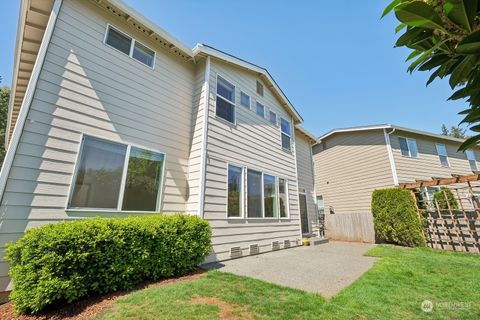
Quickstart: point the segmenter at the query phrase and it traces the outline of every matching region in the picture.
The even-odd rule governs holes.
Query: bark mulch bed
[[[156,281],[157,282],[145,282],[128,291],[119,291],[103,295],[102,296],[90,297],[73,302],[67,305],[61,305],[41,312],[35,316],[21,315],[15,315],[11,301],[0,306],[0,319],[5,320],[61,320],[66,319],[70,320],[87,319],[94,319],[95,316],[115,302],[118,298],[129,294],[133,292],[155,286],[160,286],[178,282],[190,281],[198,279],[207,272],[204,270],[199,269],[188,275]]]

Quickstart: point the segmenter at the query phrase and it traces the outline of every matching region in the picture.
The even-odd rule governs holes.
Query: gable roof
[[[362,131],[384,129],[390,129],[402,131],[435,138],[439,139],[452,141],[462,143],[466,140],[443,135],[428,132],[409,128],[399,126],[391,124],[379,124],[377,125],[371,125],[354,127],[340,128],[334,129],[321,136],[317,139],[317,143],[318,143],[336,133],[349,132]]]

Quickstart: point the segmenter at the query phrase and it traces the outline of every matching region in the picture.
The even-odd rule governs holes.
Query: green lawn
[[[370,270],[352,285],[328,301],[319,295],[277,286],[253,279],[212,271],[197,280],[158,287],[154,287],[133,293],[120,299],[99,316],[103,319],[241,319],[410,319],[414,318],[429,319],[480,319],[480,256],[448,252],[433,251],[429,249],[407,249],[385,246],[378,246],[366,254],[381,257]],[[428,299],[435,303],[432,313],[424,313],[420,308],[421,302]]]

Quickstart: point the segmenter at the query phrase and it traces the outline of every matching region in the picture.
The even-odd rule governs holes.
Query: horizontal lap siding
[[[1,206],[0,247],[3,253],[4,243],[18,239],[26,229],[44,224],[98,215],[97,213],[64,212],[81,137],[81,133],[158,150],[166,154],[165,181],[162,206],[162,212],[185,212],[189,193],[188,168],[195,150],[190,149],[192,126],[192,108],[199,100],[194,101],[194,92],[199,96],[198,79],[195,75],[194,65],[178,58],[165,49],[161,48],[150,39],[88,1],[64,0],[56,24],[20,141],[7,182]],[[108,22],[135,37],[156,51],[156,61],[154,71],[103,43],[104,34]],[[8,266],[0,260],[0,281],[7,276]],[[111,212],[101,216],[114,216]]]
[[[312,160],[311,147],[309,141],[302,133],[297,130],[296,133],[296,155],[297,161],[298,183],[299,189],[304,188],[306,193],[307,209],[308,219],[311,232],[318,227],[317,209],[315,204],[314,183],[313,158]]]
[[[371,195],[374,190],[393,186],[393,179],[384,136],[382,130],[370,130],[346,133],[337,133],[325,140],[326,149],[322,151],[318,145],[314,147],[314,155],[316,187],[316,193],[323,196],[326,214],[331,205],[337,214],[346,213],[367,213],[371,211]]]
[[[460,143],[399,131],[396,131],[391,137],[391,144],[400,183],[405,182],[414,182],[417,180],[429,180],[433,177],[451,177],[451,174],[469,175],[467,174],[473,174],[466,156],[463,152],[457,152]],[[411,158],[402,156],[399,144],[398,137],[403,137],[412,138],[416,140],[418,151],[418,158]],[[442,167],[437,152],[436,147],[436,143],[445,144],[447,151],[450,167]],[[476,148],[474,151],[477,160],[480,160],[480,149]],[[480,162],[476,164],[480,169]]]
[[[260,244],[261,252],[271,250],[271,241],[296,240],[300,235],[300,231],[295,159],[294,154],[283,151],[281,147],[280,128],[259,117],[254,110],[256,99],[266,107],[266,115],[270,109],[277,113],[278,117],[290,118],[269,89],[265,85],[263,98],[256,95],[256,75],[216,60],[212,60],[210,78],[209,117],[207,147],[207,160],[204,217],[211,223],[213,231],[213,253],[208,260],[224,260],[230,258],[229,248],[236,246],[242,247],[244,255],[249,253],[247,249],[250,244]],[[290,211],[290,219],[285,220],[275,219],[227,219],[227,167],[229,162],[288,179],[288,187]],[[216,81],[218,74],[236,86],[236,125],[231,125],[215,117]],[[240,104],[240,89],[251,97],[252,111]]]

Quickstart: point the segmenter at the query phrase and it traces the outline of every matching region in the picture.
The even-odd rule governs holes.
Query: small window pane
[[[73,193],[70,203],[70,207],[79,208],[94,208],[117,209],[120,189],[126,153],[126,146],[89,137],[85,137],[82,147]]]
[[[279,178],[279,203],[280,217],[284,218],[289,216],[288,215],[287,198],[287,183],[285,179]]]
[[[154,57],[154,51],[148,48],[136,41],[135,40],[135,44],[133,52],[133,58],[151,67],[153,67]]]
[[[235,103],[235,87],[224,79],[218,76],[217,81],[217,95],[221,96],[227,100],[233,103]]]
[[[417,157],[418,155],[418,151],[416,141],[415,139],[407,139],[408,145],[410,152],[410,156],[413,157]]]
[[[264,174],[264,203],[265,217],[277,217],[276,198],[276,178],[273,176],[268,175]]]
[[[133,211],[157,211],[157,202],[159,194],[163,165],[164,155],[147,150],[132,147],[130,153],[122,209]]]
[[[399,142],[399,145],[401,150],[401,154],[404,156],[410,156],[410,154],[407,141],[406,138],[402,138],[400,137],[398,138]]]
[[[132,39],[129,37],[110,27],[108,30],[106,41],[107,44],[128,55],[130,54],[130,48]]]
[[[228,168],[228,208],[227,217],[241,217],[241,204],[242,182],[242,174],[243,168],[229,165]]]
[[[291,136],[291,127],[290,122],[286,120],[283,118],[282,117],[280,122],[281,124],[281,131],[289,136]]]
[[[469,149],[470,150],[466,150],[466,155],[470,165],[471,170],[473,171],[477,171],[478,169],[477,167],[475,153],[474,154],[473,150]]]
[[[291,150],[291,140],[289,136],[283,133],[281,134],[282,142],[282,148],[287,150]]]
[[[276,126],[277,122],[277,117],[276,113],[272,112],[274,111],[269,111],[269,119],[270,123],[275,124]]]
[[[252,170],[247,170],[247,195],[248,199],[247,203],[248,211],[248,217],[261,218],[262,216],[262,173]]]
[[[258,81],[256,81],[256,90],[259,95],[262,96],[264,95],[264,88],[262,84]]]
[[[478,171],[478,166],[477,168],[476,160],[469,160],[470,167],[472,171]]]
[[[265,117],[265,108],[262,104],[258,103],[256,105],[256,113],[263,118]]]
[[[234,105],[217,96],[216,107],[216,115],[221,118],[232,123],[236,122],[235,121],[235,109]]]
[[[444,166],[448,167],[449,165],[448,161],[448,157],[446,148],[444,144],[436,144],[436,146],[437,154],[438,154],[441,165]]]
[[[249,96],[243,92],[241,92],[240,96],[241,100],[241,104],[246,107],[249,108],[250,108],[250,96]]]

